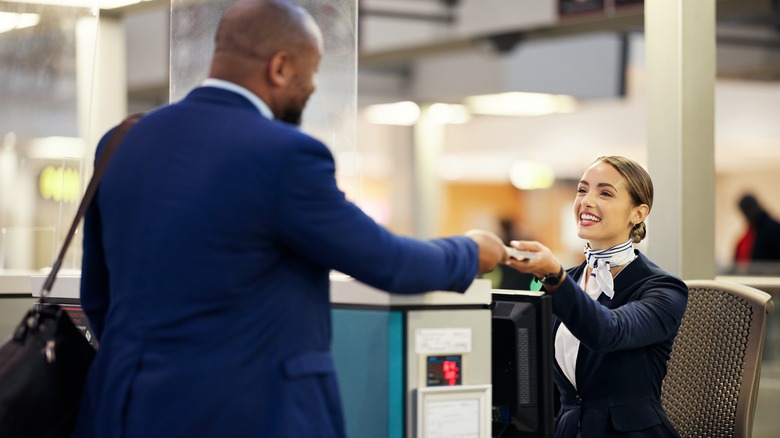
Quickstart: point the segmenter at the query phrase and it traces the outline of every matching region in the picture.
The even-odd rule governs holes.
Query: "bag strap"
[[[81,220],[85,214],[88,207],[107,168],[111,158],[117,147],[121,142],[129,131],[143,115],[142,113],[136,113],[125,118],[121,124],[117,127],[109,138],[95,165],[94,171],[62,247],[58,255],[46,280],[41,288],[39,302],[44,304],[49,295],[68,248],[77,229]]]

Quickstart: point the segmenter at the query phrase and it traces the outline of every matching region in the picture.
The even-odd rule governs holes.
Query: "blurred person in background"
[[[737,273],[750,274],[780,274],[780,223],[770,215],[753,194],[744,194],[739,201],[739,208],[746,220],[747,224],[746,230],[738,242],[735,249],[735,264]]]

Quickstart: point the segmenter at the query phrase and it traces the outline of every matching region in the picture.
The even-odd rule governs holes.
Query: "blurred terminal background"
[[[772,260],[735,262],[737,244],[749,225],[738,204],[744,194],[752,193],[770,217],[780,218],[780,0],[703,0],[698,2],[622,0],[293,0],[313,13],[327,37],[318,90],[310,101],[302,128],[324,141],[335,153],[339,183],[348,196],[379,222],[400,233],[422,237],[456,234],[475,227],[494,231],[505,239],[537,239],[548,245],[567,266],[581,261],[583,242],[576,237],[572,208],[577,182],[584,169],[599,155],[625,155],[645,165],[656,183],[656,204],[648,222],[648,238],[639,246],[667,270],[686,278],[718,277],[740,279],[776,294],[780,289],[780,270]],[[103,0],[0,0],[0,290],[13,289],[9,281],[46,269],[54,259],[91,172],[93,150],[101,134],[130,113],[147,111],[181,97],[205,76],[211,51],[214,26],[227,0]],[[778,327],[776,311],[769,328],[764,377],[780,377]],[[774,389],[771,402],[759,403],[755,436],[772,427],[763,421],[762,407],[780,405],[780,379],[771,379],[761,386]],[[79,271],[81,254],[78,236],[66,261],[66,273]]]

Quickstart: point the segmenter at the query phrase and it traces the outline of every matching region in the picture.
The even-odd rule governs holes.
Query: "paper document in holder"
[[[489,438],[491,433],[490,422],[492,385],[472,385],[470,386],[436,387],[423,387],[417,389],[416,430],[416,436],[420,438],[444,438],[448,437]]]

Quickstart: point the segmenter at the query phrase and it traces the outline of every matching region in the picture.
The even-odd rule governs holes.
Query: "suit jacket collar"
[[[235,83],[219,79],[211,78],[207,78],[202,82],[201,86],[206,87],[214,87],[236,93],[244,97],[252,103],[262,115],[269,119],[273,120],[274,116],[269,106],[261,98],[242,86]]]
[[[635,250],[636,259],[627,265],[614,279],[614,285],[615,295],[611,300],[602,294],[598,301],[604,304],[604,299],[608,302],[622,302],[621,295],[625,297],[625,291],[638,281],[646,277],[651,273],[648,270],[648,264],[652,265],[646,257],[639,250]],[[583,261],[581,264],[568,270],[567,273],[577,282],[586,271],[587,264]],[[607,307],[617,307],[608,305]]]
[[[257,107],[245,97],[231,91],[214,87],[196,87],[185,97],[184,101],[189,102],[213,104],[245,109],[259,114]]]
[[[611,300],[603,294],[599,296],[598,302],[608,308],[615,308],[624,304],[626,299],[630,296],[635,284],[641,280],[653,274],[653,269],[658,268],[636,249],[637,258],[626,266],[614,280],[614,285],[615,295]],[[567,270],[567,273],[576,283],[586,271],[586,263],[584,262],[579,265]],[[561,321],[553,314],[553,328],[555,334]]]

